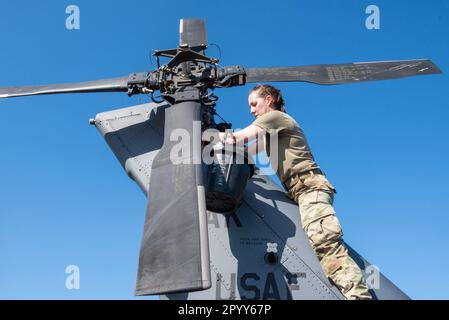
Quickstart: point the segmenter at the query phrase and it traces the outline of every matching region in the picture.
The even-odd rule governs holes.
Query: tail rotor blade
[[[210,274],[205,194],[202,177],[201,154],[201,141],[200,110],[201,104],[197,102],[182,102],[165,109],[164,143],[152,164],[148,202],[140,254],[136,291],[136,295],[148,295],[209,289],[211,285]],[[173,162],[178,155],[180,150],[182,155],[181,163]],[[181,142],[177,141],[178,133],[189,133],[181,138]],[[197,121],[199,127],[196,131],[193,122]],[[173,133],[176,141],[171,141]],[[185,152],[190,150],[193,145],[193,152]]]
[[[423,59],[418,60],[406,60],[390,61],[341,64],[332,64],[308,66],[290,67],[256,68],[251,68],[245,69],[247,75],[246,82],[307,82],[324,85],[330,85],[359,82],[367,81],[384,80],[420,75],[435,74],[441,73],[441,70],[429,60]]]
[[[207,46],[208,44],[206,30],[205,26],[205,22],[203,19],[199,20],[195,19],[180,19],[180,38],[179,45],[187,44],[191,48],[200,46],[202,45]]]
[[[123,77],[121,78],[117,78],[85,82],[75,83],[58,84],[38,86],[4,87],[0,88],[0,98],[7,98],[24,96],[37,95],[50,94],[73,93],[102,92],[125,92],[129,89],[127,83],[128,77]]]

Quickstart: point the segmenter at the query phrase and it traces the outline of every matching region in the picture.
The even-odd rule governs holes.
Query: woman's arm
[[[253,125],[249,125],[249,126],[237,132],[231,133],[226,135],[226,132],[220,132],[219,135],[220,141],[224,141],[225,136],[227,138],[225,143],[232,144],[238,144],[242,145],[252,141],[253,140],[263,137],[265,133],[265,131],[261,128],[257,126]]]

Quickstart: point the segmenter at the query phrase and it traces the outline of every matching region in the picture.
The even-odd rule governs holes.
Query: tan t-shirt
[[[252,124],[264,129],[267,133],[265,137],[265,148],[270,160],[270,164],[275,171],[283,184],[291,176],[298,173],[302,173],[314,169],[320,168],[315,161],[303,132],[299,125],[292,117],[285,113],[280,111],[271,111],[258,117]],[[277,151],[277,158],[269,153]],[[275,145],[277,139],[277,149]]]

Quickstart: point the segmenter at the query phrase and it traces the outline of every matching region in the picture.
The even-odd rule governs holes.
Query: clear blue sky
[[[278,84],[285,94],[287,110],[305,130],[316,159],[338,190],[335,206],[344,229],[346,241],[414,299],[449,299],[449,267],[449,182],[449,2],[444,0],[420,1],[233,1],[142,1],[134,3],[119,1],[17,1],[0,3],[0,86],[26,85],[89,80],[123,76],[131,72],[153,69],[148,57],[151,50],[176,47],[178,40],[179,18],[205,17],[209,41],[221,45],[222,65],[241,65],[249,67],[301,65],[399,59],[430,58],[444,71],[443,75],[418,77],[389,81],[325,87],[302,83]],[[133,295],[146,201],[141,191],[127,176],[95,128],[87,122],[99,112],[146,102],[144,97],[128,98],[125,93],[29,97],[0,101],[0,299],[134,299]],[[247,106],[248,86],[217,91],[220,97],[218,112],[238,129],[253,121]],[[66,6],[77,4],[81,11],[81,29],[69,31],[65,28]],[[381,30],[367,30],[365,8],[371,4],[380,6]],[[80,266],[80,290],[67,290],[65,268],[69,265]],[[218,51],[211,46],[208,54],[218,57]]]

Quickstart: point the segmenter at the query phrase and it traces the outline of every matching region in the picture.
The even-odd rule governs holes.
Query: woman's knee
[[[339,222],[337,218],[334,214],[331,214],[310,223],[305,229],[305,231],[314,249],[324,254],[340,245],[341,245],[343,235],[341,227]]]

